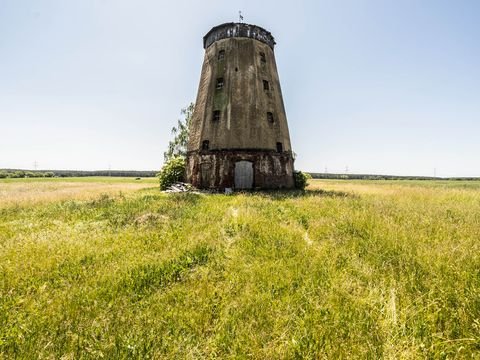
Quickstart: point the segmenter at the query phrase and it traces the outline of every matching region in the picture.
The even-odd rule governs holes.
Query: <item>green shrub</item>
[[[295,170],[294,175],[295,188],[302,190],[304,190],[307,185],[308,180],[311,179],[311,175],[307,173],[305,173],[301,171],[296,171]]]
[[[184,181],[185,175],[185,158],[180,156],[176,156],[178,157],[173,157],[168,160],[164,165],[161,170],[157,175],[159,177],[160,185],[160,190],[165,190],[174,183]]]

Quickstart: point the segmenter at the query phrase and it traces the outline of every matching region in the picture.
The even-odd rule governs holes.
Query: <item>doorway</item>
[[[253,186],[253,163],[249,161],[242,161],[235,162],[235,172],[234,177],[235,185],[235,189],[251,189]]]
[[[205,162],[206,163],[201,163],[201,173],[200,171],[201,179],[201,188],[209,188],[211,184],[211,163]]]

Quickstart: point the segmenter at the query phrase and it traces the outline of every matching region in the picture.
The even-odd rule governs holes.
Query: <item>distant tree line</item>
[[[465,180],[480,180],[480,178],[476,177],[440,177],[418,176],[408,176],[386,175],[357,174],[346,174],[324,173],[308,173],[315,179],[339,179],[362,180]]]
[[[103,170],[93,171],[71,170],[48,170],[50,171],[40,170],[36,171],[15,169],[0,169],[0,178],[30,178],[53,177],[75,177],[98,176],[127,177],[155,177],[156,173],[155,171],[140,171],[118,170]]]
[[[72,170],[35,170],[9,169],[0,169],[0,179],[5,178],[40,178],[63,177],[75,177],[98,176],[125,177],[156,177],[157,171],[144,171],[122,170],[98,170],[94,171]],[[313,179],[339,179],[362,180],[461,180],[465,181],[472,180],[480,180],[478,177],[451,177],[447,178],[420,176],[408,176],[386,175],[356,174],[313,173],[309,173]]]
[[[37,171],[11,170],[0,170],[0,178],[37,178],[50,177],[54,177],[55,175],[53,172],[49,171],[45,172],[41,171]]]

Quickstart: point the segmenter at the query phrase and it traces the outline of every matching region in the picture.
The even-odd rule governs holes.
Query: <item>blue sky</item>
[[[293,149],[298,155],[295,168],[310,171],[348,172],[414,175],[433,175],[435,167],[438,176],[480,176],[480,1],[413,0],[249,1],[184,1],[166,2],[155,0],[0,0],[0,167],[33,168],[35,160],[41,169],[160,169],[172,126],[180,116],[180,109],[195,99],[203,58],[202,37],[213,26],[238,19],[238,10],[242,10],[246,22],[260,25],[271,31],[277,41],[275,52],[289,124]]]

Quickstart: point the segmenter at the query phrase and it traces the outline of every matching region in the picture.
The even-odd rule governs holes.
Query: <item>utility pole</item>
[[[38,167],[38,163],[35,159],[33,166],[34,164],[34,170],[36,171]]]

